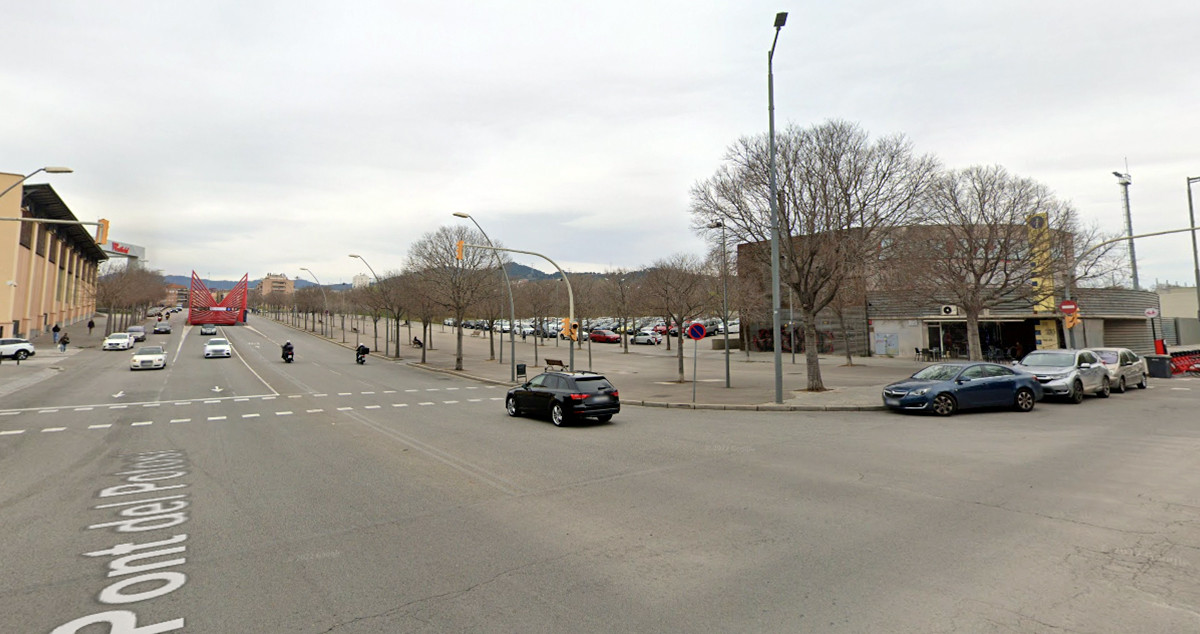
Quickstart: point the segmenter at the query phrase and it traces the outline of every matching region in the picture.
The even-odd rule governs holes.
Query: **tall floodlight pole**
[[[321,291],[324,305],[325,317],[322,321],[323,328],[322,329],[322,335],[326,336],[325,326],[330,316],[326,294],[322,284],[312,271],[306,267],[300,267],[300,270],[308,272],[311,275]]]
[[[1198,303],[1197,310],[1197,316],[1200,320],[1200,251],[1197,250],[1197,240],[1196,231],[1191,231],[1191,238],[1193,250],[1194,270],[1197,298]],[[1195,229],[1196,226],[1194,215],[1191,185],[1200,181],[1200,177],[1187,177],[1189,217],[1189,225]]]
[[[515,330],[517,326],[515,318],[515,304],[510,279],[498,251],[492,250],[503,277],[507,290],[510,302],[510,381],[516,382],[515,359]],[[462,212],[456,212],[452,214],[456,217],[470,219],[484,237],[490,247],[494,245],[490,238],[475,219],[469,214]],[[503,346],[501,341],[501,363],[503,354]]]
[[[1114,171],[1112,174],[1118,178],[1118,182],[1123,190],[1125,218],[1126,224],[1126,234],[1128,241],[1128,247],[1131,264],[1132,274],[1132,281],[1134,290],[1140,290],[1139,281],[1134,243],[1132,238],[1133,234],[1131,216],[1129,192],[1129,187],[1131,183],[1131,178],[1129,174]]]
[[[730,371],[729,321],[728,296],[728,289],[727,282],[728,278],[726,226],[723,221],[718,220],[709,224],[708,228],[721,228],[722,280],[723,309],[722,316],[722,328],[724,336],[725,388],[731,388]]]
[[[781,230],[780,211],[777,198],[777,190],[775,156],[775,136],[773,90],[773,57],[780,30],[786,24],[787,12],[781,12],[776,15],[774,24],[775,34],[768,58],[769,140],[770,151],[769,166],[770,207],[772,216],[771,259],[772,287],[772,308],[775,402],[783,403],[782,371],[780,277],[780,238]]]

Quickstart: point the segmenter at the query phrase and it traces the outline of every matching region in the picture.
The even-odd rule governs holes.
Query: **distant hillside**
[[[211,290],[232,290],[240,280],[210,280],[201,278],[202,282]],[[164,280],[169,284],[176,284],[190,287],[191,281],[190,276],[174,275],[165,275]],[[301,278],[294,281],[295,288],[300,289],[317,285],[313,282]],[[349,290],[352,284],[346,283],[330,285],[325,285],[326,289],[337,291]],[[253,290],[260,282],[261,278],[248,280],[249,289]]]

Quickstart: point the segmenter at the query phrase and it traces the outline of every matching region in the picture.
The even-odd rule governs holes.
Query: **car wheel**
[[[605,423],[611,420],[612,416],[611,414],[607,414],[603,415],[599,415],[595,419],[601,423]]]
[[[520,416],[520,411],[517,405],[515,397],[509,396],[506,401],[506,410],[509,416],[514,417]]]
[[[18,361],[26,359],[28,356],[28,352],[25,350],[19,350],[12,356]]]
[[[1124,376],[1121,376],[1118,383],[1116,390],[1119,393],[1125,393],[1127,390],[1126,380],[1125,380]]]
[[[1077,380],[1073,383],[1071,392],[1068,397],[1071,402],[1075,404],[1079,404],[1083,402],[1084,396],[1084,389],[1081,381]]]
[[[562,427],[566,422],[565,415],[561,404],[557,403],[554,403],[551,408],[550,415],[553,424]]]
[[[1148,387],[1147,376],[1143,374],[1140,382],[1136,386],[1140,389],[1145,389]]]
[[[933,405],[933,412],[940,416],[948,416],[954,413],[957,407],[954,398],[948,394],[940,394],[934,398]]]
[[[1017,411],[1024,412],[1030,412],[1034,407],[1036,400],[1032,391],[1027,388],[1021,388],[1016,393],[1014,402],[1014,406]]]
[[[1097,396],[1101,398],[1108,398],[1111,393],[1111,386],[1109,378],[1106,375],[1102,380],[1101,389],[1097,392]]]

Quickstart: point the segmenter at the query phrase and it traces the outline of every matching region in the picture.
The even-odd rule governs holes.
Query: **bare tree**
[[[645,285],[654,292],[647,296],[654,298],[652,305],[657,314],[667,315],[669,324],[672,320],[677,326],[678,347],[677,352],[679,382],[685,382],[683,348],[683,339],[685,335],[685,322],[700,315],[701,311],[709,304],[710,298],[706,288],[711,283],[704,271],[704,265],[697,257],[687,254],[676,254],[664,260],[656,261],[646,274]]]
[[[494,284],[494,271],[489,267],[494,258],[491,251],[477,248],[465,248],[462,261],[456,258],[457,244],[460,240],[470,244],[485,244],[485,238],[481,233],[459,226],[440,228],[433,232],[427,233],[410,247],[408,259],[408,271],[427,277],[429,299],[452,315],[456,323],[456,347],[455,370],[463,370],[462,340],[463,334],[462,322],[468,310],[476,306]]]
[[[781,221],[780,262],[781,279],[793,289],[803,315],[808,391],[824,391],[819,364],[816,315],[831,304],[844,280],[855,274],[883,232],[908,222],[938,166],[932,157],[916,155],[908,139],[899,135],[872,140],[856,125],[841,121],[832,121],[809,129],[789,127],[777,141],[779,213]],[[707,227],[719,220],[734,237],[755,247],[739,250],[739,256],[752,256],[759,277],[771,267],[769,245],[772,224],[769,188],[769,139],[761,136],[742,139],[729,150],[725,163],[714,176],[692,188],[693,227],[702,232],[719,231]]]
[[[904,261],[885,268],[917,272],[911,278],[911,291],[931,303],[954,303],[965,315],[969,358],[983,359],[978,326],[981,314],[1002,305],[1042,308],[1053,313],[1054,281],[1066,279],[1066,263],[1070,261],[1077,215],[1071,206],[1056,199],[1047,187],[1032,180],[1012,175],[1001,166],[976,166],[942,173],[928,190],[920,224],[896,233]]]
[[[629,350],[629,324],[631,320],[634,303],[634,286],[636,281],[631,275],[629,269],[619,268],[608,273],[601,282],[599,290],[605,309],[612,312],[621,320],[623,352],[627,354]]]

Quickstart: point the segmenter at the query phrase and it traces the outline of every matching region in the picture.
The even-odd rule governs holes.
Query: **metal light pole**
[[[1132,238],[1133,234],[1131,216],[1129,192],[1129,187],[1131,183],[1131,178],[1129,174],[1114,171],[1112,174],[1118,178],[1118,183],[1123,188],[1126,229],[1126,234],[1128,241],[1128,248],[1131,262],[1132,274],[1132,281],[1134,290],[1140,290],[1139,281],[1134,243]]]
[[[780,255],[780,211],[778,206],[775,158],[775,137],[773,91],[773,57],[780,30],[786,24],[787,12],[781,12],[776,15],[774,24],[775,34],[768,58],[769,135],[770,155],[769,167],[770,197],[770,205],[772,216],[771,259],[772,285],[772,308],[775,402],[783,403],[782,371],[780,277],[779,263]]]
[[[0,198],[4,195],[33,176],[41,172],[56,174],[61,173],[71,173],[74,171],[70,168],[64,167],[55,167],[47,166],[36,170],[23,177],[0,192]]]
[[[516,382],[515,359],[515,330],[517,326],[515,318],[515,304],[510,279],[498,251],[492,251],[502,274],[507,289],[510,303],[510,378],[512,382]],[[489,246],[494,246],[490,238],[475,219],[469,214],[462,212],[456,212],[452,214],[456,217],[470,219],[484,237]],[[501,342],[501,363],[503,354],[503,346]]]
[[[316,282],[321,291],[323,298],[325,317],[322,321],[322,335],[326,337],[326,326],[330,316],[328,306],[327,297],[322,284],[312,271],[306,267],[300,267],[300,270],[308,272]]]
[[[722,321],[724,338],[725,388],[731,388],[730,371],[729,321],[727,278],[728,280],[726,227],[723,221],[718,220],[709,224],[708,228],[721,228],[722,281],[723,308]]]
[[[1191,232],[1191,238],[1193,250],[1194,270],[1198,305],[1197,310],[1197,316],[1200,320],[1200,253],[1197,249],[1197,242],[1196,231]],[[1192,228],[1196,226],[1194,216],[1191,186],[1193,183],[1200,182],[1200,177],[1187,177],[1189,217],[1189,224]]]
[[[349,254],[349,257],[359,259],[367,266],[376,282],[379,286],[380,281],[373,268],[361,255],[355,254]],[[358,331],[362,331],[363,327],[360,320]],[[357,335],[362,333],[356,333],[356,349],[358,345],[358,337]],[[399,342],[397,342],[397,357],[399,357]],[[377,335],[376,333],[374,342],[377,344]],[[387,338],[385,332],[385,349]],[[386,355],[386,348],[385,350],[385,357]]]

